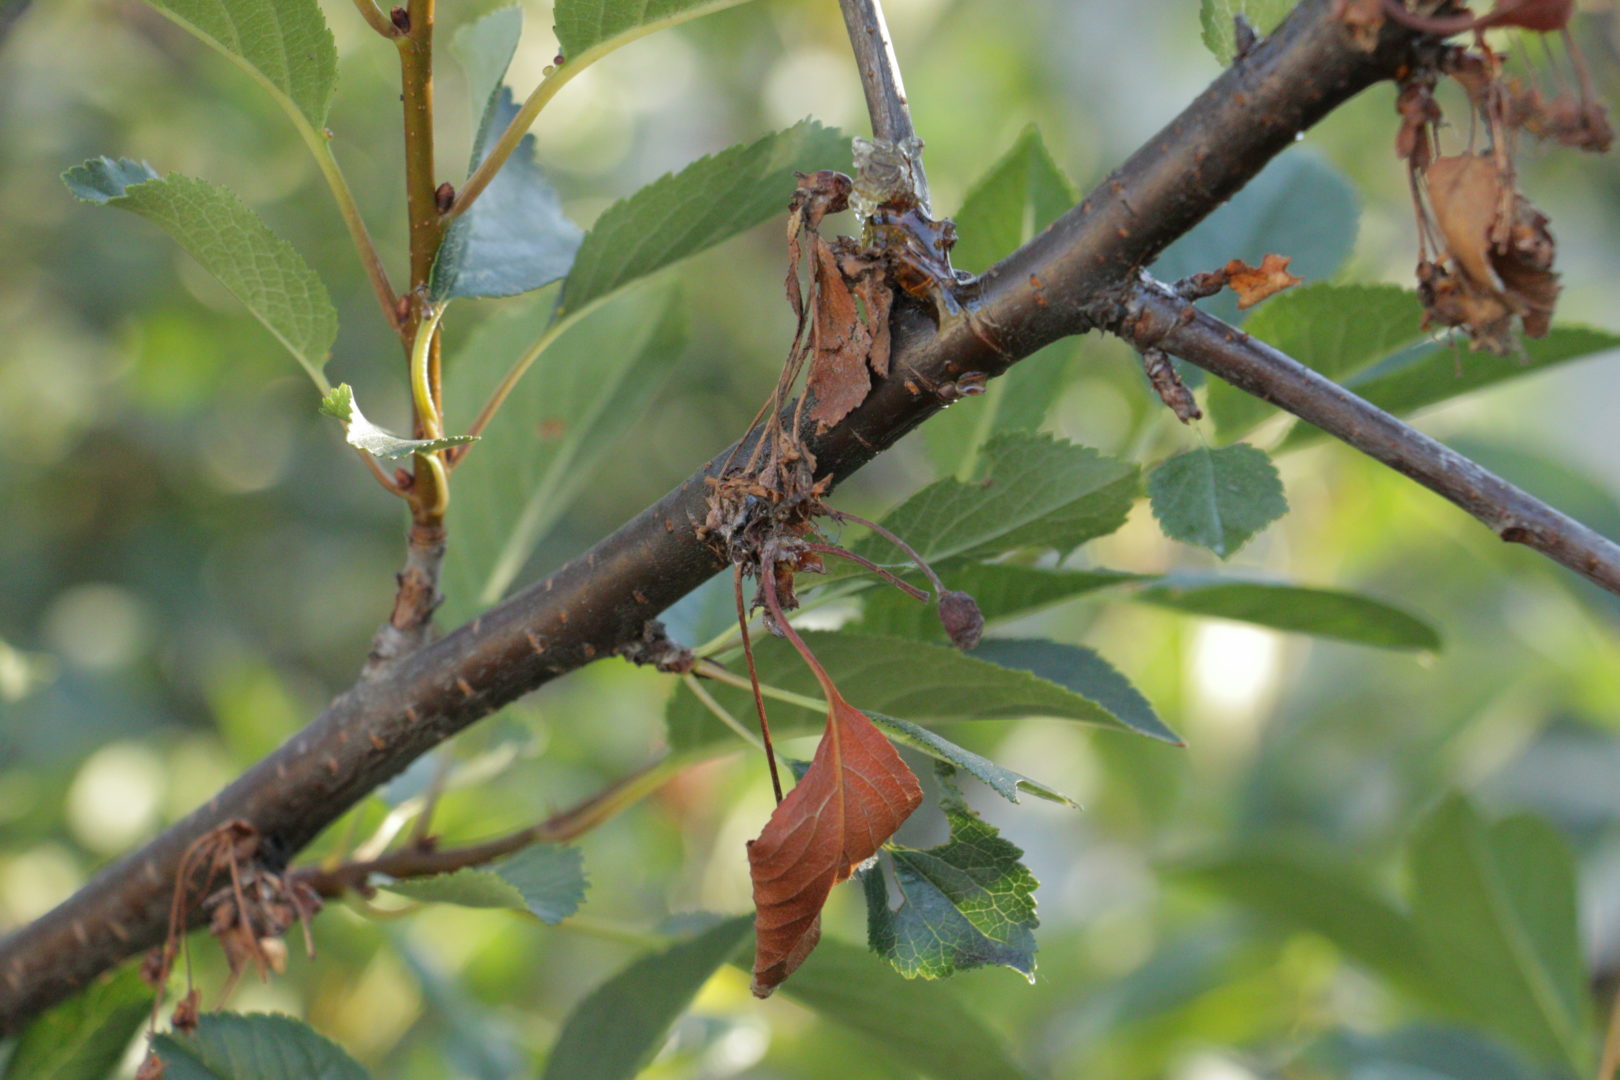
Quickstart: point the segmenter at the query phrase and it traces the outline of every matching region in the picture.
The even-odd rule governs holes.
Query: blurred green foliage
[[[1396,653],[1125,602],[1092,588],[1009,625],[1097,649],[1135,683],[1188,748],[1047,720],[951,726],[950,738],[1073,795],[1085,808],[974,797],[1039,879],[1039,981],[989,969],[959,976],[936,998],[836,942],[775,1000],[753,1002],[743,972],[725,968],[701,987],[647,1074],[658,1078],[945,1077],[950,1056],[884,1051],[869,1016],[882,1004],[947,1029],[953,1008],[1002,1038],[1032,1075],[1233,1080],[1250,1077],[1539,1077],[1594,1016],[1589,999],[1565,1002],[1583,969],[1604,988],[1620,976],[1620,604],[1350,450],[1321,444],[1276,457],[1292,511],[1227,560],[1165,539],[1140,501],[1123,529],[1086,547],[1075,570],[1237,574],[1369,593],[1437,626],[1444,652]],[[330,288],[341,326],[327,375],[354,387],[380,425],[405,428],[403,364],[315,168],[285,116],[240,71],[134,0],[34,4],[0,44],[0,237],[0,509],[0,932],[66,898],[98,865],[177,819],[294,731],[351,681],[388,606],[402,552],[400,507],[363,472],[274,338],[154,226],[75,203],[56,175],[91,156],[132,157],[230,187],[309,260]],[[750,902],[743,847],[770,809],[765,770],[751,752],[698,765],[579,842],[591,885],[579,915],[552,928],[526,915],[433,905],[397,922],[339,903],[317,919],[318,959],[238,990],[231,1007],[304,1017],[379,1078],[534,1077],[575,1005],[692,911],[741,912]],[[1087,189],[1215,75],[1194,2],[889,0],[888,14],[940,209],[951,210],[1033,122],[1061,173]],[[536,125],[537,157],[580,225],[664,172],[810,116],[853,133],[866,126],[836,7],[761,0],[641,40],[577,77]],[[773,382],[794,325],[780,294],[782,235],[773,222],[676,268],[690,342],[624,446],[596,458],[589,482],[528,563],[530,572],[558,565],[655,498],[742,429]],[[1424,866],[1441,828],[1514,834],[1519,811],[1544,815],[1571,848],[1581,923],[1542,951],[1557,956],[1550,1020],[1493,1024],[1492,1002],[1451,1009],[1381,964],[1456,877]],[[471,731],[442,753],[455,766],[434,825],[448,840],[479,838],[530,823],[642,765],[661,742],[671,679],[611,661],[578,673]],[[1272,222],[1228,215],[1166,257],[1204,270],[1242,243],[1311,249],[1293,268],[1353,282],[1409,285],[1412,225],[1387,85],[1342,108],[1259,182],[1298,203]],[[1619,369],[1611,353],[1492,387],[1420,416],[1419,425],[1609,535],[1620,534]],[[395,59],[346,4],[332,3],[340,81],[326,125],[389,266],[405,262]],[[1530,148],[1522,183],[1553,219],[1565,287],[1559,319],[1619,332],[1620,175],[1610,160]],[[1149,464],[1204,445],[1153,400],[1128,349],[1089,337],[1053,353],[1048,432]],[[913,436],[845,488],[840,505],[877,516],[961,462]],[[372,838],[440,767],[428,760],[352,813],[310,855]],[[439,87],[442,163],[464,162],[473,137],[462,79],[445,64]],[[1616,100],[1620,20],[1603,8],[1579,27],[1603,95]],[[554,55],[549,6],[530,3],[511,79],[524,92]],[[457,395],[456,349],[500,304],[460,301],[447,321],[451,415],[477,406]],[[828,937],[860,940],[859,890],[843,888],[826,911]],[[1348,916],[1316,921],[1297,916],[1298,896],[1342,897]],[[1562,858],[1535,834],[1501,840],[1531,864]],[[940,820],[908,824],[899,840],[922,849],[946,839]],[[1256,444],[1275,447],[1285,428],[1244,407]],[[443,5],[443,34],[498,5]],[[196,949],[207,1006],[224,961]],[[1503,361],[1458,352],[1454,364],[1473,375]],[[1313,854],[1278,871],[1278,850]]]

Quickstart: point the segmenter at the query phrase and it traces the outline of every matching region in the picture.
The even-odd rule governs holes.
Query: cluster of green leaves
[[[1464,797],[1453,795],[1440,802],[1414,830],[1407,845],[1408,903],[1403,908],[1368,886],[1358,868],[1311,850],[1279,845],[1239,847],[1182,868],[1182,874],[1284,927],[1318,934],[1429,1013],[1477,1027],[1556,1075],[1591,1076],[1596,1052],[1590,980],[1578,937],[1575,859],[1562,835],[1543,818],[1521,813],[1491,823]],[[1432,1075],[1459,1078],[1481,1074],[1461,1055]]]

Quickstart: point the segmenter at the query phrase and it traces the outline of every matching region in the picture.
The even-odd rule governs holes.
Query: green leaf
[[[882,868],[872,868],[861,873],[867,901],[869,945],[906,978],[939,979],[961,970],[993,965],[1009,967],[1035,982],[1036,878],[1020,861],[1024,853],[967,806],[951,779],[955,769],[939,766],[941,804],[951,835],[946,843],[923,851],[889,843],[883,848],[891,857],[901,903],[891,910]]]
[[[41,1016],[24,1030],[0,1077],[4,1080],[104,1080],[118,1065],[143,1021],[150,1015],[152,991],[142,982],[134,966],[126,966],[111,977],[97,981],[85,991]]]
[[[554,6],[555,34],[568,64],[587,63],[599,56],[638,38],[684,21],[740,4],[746,0],[557,0]]]
[[[1290,271],[1310,282],[1327,280],[1342,267],[1352,251],[1358,230],[1359,198],[1352,182],[1339,170],[1311,147],[1296,147],[1276,159],[1222,207],[1168,248],[1158,261],[1156,271],[1165,281],[1223,267],[1233,257],[1257,266],[1266,253],[1291,257]],[[1229,290],[1200,304],[1229,323],[1241,320],[1234,295]]]
[[[337,332],[337,314],[319,277],[289,243],[273,234],[231,190],[201,180],[174,174],[161,178],[144,163],[104,158],[92,159],[62,174],[64,182],[78,200],[128,209],[157,223],[222,283],[298,359],[323,393],[328,387],[322,370]]]
[[[1079,806],[1072,799],[1041,783],[998,764],[958,745],[921,726],[876,712],[866,712],[869,719],[892,740],[913,748],[945,764],[958,767],[986,784],[999,795],[1011,802],[1018,804],[1020,788],[1040,798],[1074,808]]]
[[[627,284],[773,218],[784,216],[787,201],[795,188],[794,172],[848,166],[849,151],[842,133],[805,120],[791,128],[696,161],[678,173],[662,177],[606,210],[587,234],[563,288],[558,314],[578,315]],[[639,1],[626,6],[642,9],[649,5]]]
[[[1289,928],[1320,934],[1358,963],[1430,1003],[1444,1000],[1411,920],[1369,887],[1346,867],[1302,848],[1259,845],[1234,849],[1180,868],[1181,875]]]
[[[342,383],[324,395],[319,408],[322,413],[335,418],[344,424],[346,442],[379,458],[392,459],[415,453],[428,453],[477,440],[478,436],[450,436],[432,439],[410,439],[398,436],[374,424],[365,417],[354,400],[353,390],[348,384]]]
[[[451,40],[450,50],[462,69],[468,85],[468,99],[473,111],[473,120],[478,126],[473,146],[482,147],[498,107],[500,89],[521,37],[523,19],[521,6],[513,5],[492,11],[458,29]]]
[[[1591,1069],[1591,1005],[1578,937],[1574,858],[1561,834],[1542,819],[1521,815],[1488,827],[1468,800],[1456,795],[1445,800],[1417,829],[1409,849],[1413,915],[1428,961],[1475,1021],[1541,1059],[1564,1062],[1581,1076]]]
[[[444,572],[449,621],[467,617],[502,597],[536,547],[595,476],[599,466],[621,446],[622,438],[642,419],[653,396],[676,369],[685,339],[684,307],[674,289],[629,296],[573,324],[545,349],[485,430],[483,441],[458,476],[449,521],[460,540],[447,553]],[[544,333],[546,314],[542,303],[519,313],[496,316],[473,333],[450,371],[455,396],[478,402],[506,368]]]
[[[778,989],[781,994],[839,1024],[870,1037],[876,1049],[914,1071],[920,1071],[939,1080],[1029,1080],[1030,1074],[1017,1062],[1003,1040],[968,1003],[940,983],[897,981],[884,963],[862,948],[825,937],[801,968]]]
[[[991,639],[967,655],[946,646],[844,632],[805,631],[801,635],[853,706],[915,721],[996,720],[1043,716],[1132,731],[1171,743],[1180,741],[1158,718],[1148,703],[1121,674],[1090,649],[1050,642]],[[678,751],[697,749],[733,736],[700,703],[681,693],[673,698],[666,713],[671,744]],[[756,662],[762,683],[804,695],[816,695],[819,687],[798,655],[780,638],[756,643]],[[752,700],[747,692],[712,682],[705,687],[736,716],[752,715]],[[777,730],[780,713],[783,731],[807,727],[811,718],[826,713],[774,706],[772,729]]]
[[[1113,532],[1123,524],[1139,488],[1137,467],[1047,435],[1009,434],[995,437],[983,450],[984,480],[972,483],[947,478],[923,488],[885,517],[881,524],[910,544],[931,564],[949,559],[990,558],[1023,547],[1051,548],[1065,554],[1087,541]],[[896,562],[896,549],[875,535],[860,542],[855,550],[879,562]]]
[[[567,275],[584,234],[563,212],[560,198],[543,175],[535,158],[535,136],[527,134],[476,202],[452,222],[438,251],[429,286],[434,300],[515,295],[542,287]],[[521,10],[504,7],[461,29],[451,47],[467,72],[472,92],[484,92],[480,122],[469,171],[478,166],[518,111],[510,89],[499,85],[521,33]]]
[[[546,1064],[542,1080],[626,1080],[637,1075],[660,1048],[671,1025],[686,1010],[708,979],[737,952],[754,928],[752,915],[731,918],[667,949],[641,957],[587,995],[565,1021]]]
[[[164,1080],[367,1080],[368,1074],[339,1047],[307,1025],[286,1015],[203,1013],[196,1030],[189,1035],[165,1034],[157,1036],[151,1045],[164,1066]]]
[[[945,584],[951,589],[964,591],[973,596],[987,622],[1019,616],[1098,590],[1149,579],[1149,576],[1110,570],[1055,570],[996,563],[956,563],[943,570]],[[931,641],[946,641],[946,636],[934,604],[916,600],[896,590],[878,585],[865,594],[859,631]],[[813,577],[801,581],[801,587],[814,583]]]
[[[476,908],[503,908],[530,912],[549,925],[555,925],[575,913],[583,900],[586,883],[579,849],[537,844],[485,868],[464,868],[451,873],[394,881],[382,886],[389,891],[420,901],[447,903]]]
[[[1460,345],[1447,344],[1394,359],[1345,382],[1346,388],[1393,415],[1404,416],[1439,402],[1570,362],[1620,348],[1620,335],[1588,327],[1564,325],[1555,328],[1542,340],[1522,340],[1523,358],[1465,352]],[[1293,449],[1316,441],[1325,434],[1313,425],[1302,422],[1296,425],[1280,448]]]
[[[1421,309],[1414,293],[1391,285],[1348,285],[1314,284],[1291,289],[1262,305],[1244,324],[1244,330],[1330,379],[1341,380],[1388,356],[1423,335],[1419,325]],[[1275,407],[1220,380],[1211,380],[1207,403],[1222,442],[1235,439],[1278,411]]]
[[[1231,63],[1236,54],[1234,16],[1243,13],[1262,36],[1271,33],[1295,4],[1295,0],[1202,0],[1200,19],[1204,43],[1223,65]]]
[[[154,7],[232,59],[271,92],[289,112],[301,117],[315,133],[323,128],[336,80],[337,53],[317,0],[147,0]]]
[[[1280,630],[1308,634],[1383,648],[1440,651],[1441,639],[1434,627],[1399,608],[1356,593],[1273,584],[1212,581],[1205,582],[1168,580],[1136,592],[1134,599],[1179,611],[1252,623]]]
[[[1250,538],[1288,510],[1278,473],[1265,452],[1244,443],[1216,449],[1203,447],[1174,456],[1158,466],[1149,476],[1147,485],[1153,513],[1166,537],[1206,547],[1225,559],[1244,545]]]
[[[1006,155],[993,165],[969,192],[955,220],[960,238],[952,252],[953,261],[964,268],[982,270],[1028,241],[1079,200],[1076,192],[1049,154],[1035,126],[1025,128]],[[1051,345],[1017,364],[1004,375],[990,382],[984,395],[963,400],[928,422],[922,431],[930,457],[942,472],[967,481],[977,466],[978,451],[993,434],[1038,430],[1063,381],[1066,366],[1075,351],[1071,341]]]

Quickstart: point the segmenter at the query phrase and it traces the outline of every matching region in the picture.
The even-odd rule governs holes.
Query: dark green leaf
[[[1465,352],[1460,345],[1447,345],[1407,355],[1390,364],[1380,365],[1346,382],[1346,387],[1373,404],[1399,417],[1457,396],[1620,347],[1620,335],[1581,326],[1557,326],[1543,340],[1523,340],[1524,357],[1504,356]],[[1304,422],[1297,424],[1283,444],[1285,450],[1312,443],[1325,434],[1319,429]]]
[[[282,105],[318,134],[323,128],[336,79],[336,49],[317,0],[147,0],[153,6],[232,59],[272,93]]]
[[[319,411],[344,423],[346,442],[379,458],[392,459],[415,453],[428,453],[477,440],[477,436],[451,436],[433,439],[410,439],[398,436],[374,424],[365,417],[354,400],[352,388],[347,383],[341,383],[326,394],[321,402]]]
[[[1042,641],[987,640],[969,655],[949,647],[853,633],[808,631],[801,634],[853,706],[915,721],[994,720],[1038,716],[1066,719],[1135,732],[1172,743],[1180,743],[1131,684],[1096,653],[1081,647]],[[666,713],[671,745],[678,750],[694,750],[733,736],[687,693],[674,696]],[[817,685],[798,655],[781,639],[767,639],[756,644],[756,659],[762,683],[807,695],[817,694]],[[705,687],[737,717],[752,714],[752,698],[744,691],[711,682]],[[773,704],[772,730],[807,726],[817,714],[822,722],[826,713]]]
[[[1243,443],[1217,449],[1205,447],[1179,454],[1165,461],[1150,474],[1147,485],[1153,513],[1167,537],[1208,548],[1224,559],[1234,553],[1255,534],[1287,511],[1287,505],[1276,469],[1263,451]]]
[[[1111,570],[1055,570],[996,563],[955,563],[942,570],[946,586],[972,594],[987,622],[1026,614],[1101,589],[1150,579],[1146,576]],[[917,601],[901,592],[880,586],[866,593],[859,631],[936,641],[947,640],[934,604]],[[805,578],[805,584],[814,583],[815,578]]]
[[[1138,491],[1137,467],[1046,435],[1009,434],[996,437],[983,449],[984,481],[969,483],[947,478],[923,488],[885,517],[882,524],[914,547],[931,564],[954,558],[990,558],[1021,547],[1051,548],[1065,554],[1088,540],[1110,533],[1122,526]],[[897,551],[880,537],[867,537],[855,550],[880,562],[897,562]]]
[[[1561,835],[1543,820],[1523,815],[1489,827],[1466,799],[1454,795],[1441,804],[1418,829],[1409,848],[1413,916],[1429,963],[1474,1020],[1540,1059],[1565,1063],[1582,1076],[1591,1068],[1591,1005],[1578,938],[1574,858]]]
[[[1244,331],[1327,377],[1339,381],[1394,353],[1420,336],[1421,307],[1414,293],[1392,285],[1348,285],[1314,284],[1292,289],[1266,302],[1244,324]],[[1207,403],[1222,441],[1234,440],[1277,411],[1275,407],[1220,380],[1211,380]]]
[[[153,1039],[153,1048],[165,1067],[164,1080],[368,1080],[368,1074],[339,1047],[302,1022],[283,1015],[204,1013],[195,1032],[189,1035],[165,1034]]]
[[[906,978],[940,979],[960,970],[992,965],[1012,968],[1034,983],[1036,967],[1034,929],[1039,925],[1033,893],[1039,883],[1020,861],[1024,853],[967,806],[951,779],[954,768],[940,767],[940,804],[951,832],[948,842],[925,851],[891,844],[883,848],[891,857],[901,904],[891,910],[883,870],[878,866],[861,873],[868,905],[869,944]]]
[[[892,740],[913,748],[941,762],[958,767],[990,786],[995,792],[1013,803],[1018,803],[1020,787],[1041,798],[1074,808],[1079,805],[1050,787],[998,764],[952,742],[921,726],[876,712],[866,712],[870,720]]]
[[[793,172],[848,166],[849,151],[842,133],[806,120],[786,130],[696,161],[677,174],[667,175],[607,209],[586,236],[565,284],[558,313],[576,316],[627,284],[775,217],[784,217],[787,201],[796,187]],[[625,5],[642,11],[649,5],[638,2]]]
[[[1202,0],[1201,14],[1202,36],[1204,43],[1223,65],[1231,63],[1235,55],[1235,37],[1234,16],[1240,13],[1246,16],[1254,27],[1262,36],[1270,33],[1295,4],[1295,0]]]
[[[740,915],[661,951],[640,958],[586,995],[564,1023],[546,1065],[543,1080],[628,1080],[638,1074],[662,1045],[667,1031],[716,970],[735,954],[753,931],[753,917]]]
[[[1289,928],[1309,931],[1323,936],[1358,963],[1429,1002],[1443,1000],[1410,919],[1366,885],[1347,868],[1305,850],[1279,846],[1237,848],[1187,867],[1182,871],[1193,880]]]
[[[802,967],[781,986],[779,993],[839,1024],[870,1037],[875,1046],[913,1070],[919,1070],[938,1080],[1028,1080],[1030,1074],[1017,1062],[999,1035],[984,1022],[979,1012],[951,992],[951,988],[935,983],[896,980],[884,963],[864,949],[825,937]]]
[[[1322,1060],[1328,1075],[1352,1077],[1356,1080],[1549,1080],[1546,1073],[1533,1067],[1504,1046],[1467,1029],[1431,1024],[1409,1026],[1384,1037],[1369,1037],[1356,1033],[1342,1032],[1309,1053],[1313,1060]]]
[[[1296,147],[1276,159],[1220,209],[1164,251],[1155,271],[1166,280],[1224,267],[1230,259],[1240,258],[1256,266],[1268,252],[1292,258],[1289,270],[1309,282],[1324,281],[1336,273],[1350,255],[1357,233],[1359,205],[1356,189],[1340,171],[1311,148]],[[1234,295],[1228,291],[1201,304],[1230,323],[1241,319]]]
[[[637,38],[678,23],[739,4],[745,0],[557,0],[554,6],[555,34],[568,63],[587,63],[599,56]]]
[[[981,271],[1029,240],[1077,202],[1075,190],[1048,153],[1037,130],[1031,125],[1022,132],[1013,146],[971,189],[955,219],[960,238],[951,255],[956,266]],[[962,400],[922,428],[929,454],[941,471],[966,482],[976,470],[978,451],[991,436],[1007,432],[1037,430],[1055,397],[1074,349],[1067,340],[1039,351],[990,383],[985,394]]]
[[[149,1017],[153,992],[143,983],[134,967],[127,965],[109,978],[99,980],[75,997],[44,1014],[25,1029],[0,1077],[4,1080],[105,1080],[118,1065],[143,1021]]]
[[[583,899],[586,885],[581,854],[577,849],[537,844],[486,868],[464,868],[451,873],[394,881],[382,886],[389,891],[420,901],[446,903],[475,908],[502,908],[530,912],[551,926],[575,913]]]
[[[1190,613],[1242,621],[1286,631],[1310,634],[1378,647],[1438,651],[1442,645],[1439,635],[1432,626],[1396,607],[1360,594],[1273,584],[1211,581],[1187,582],[1172,580],[1149,586],[1134,595],[1137,600]]]
[[[175,174],[160,178],[144,163],[101,158],[88,161],[62,174],[67,187],[80,200],[127,209],[155,221],[242,302],[300,362],[323,392],[328,388],[322,370],[337,332],[337,314],[320,279],[292,246],[272,233],[232,191],[204,181]]]
[[[623,436],[642,420],[653,396],[676,369],[685,337],[684,309],[672,290],[626,297],[572,325],[542,353],[485,430],[482,441],[457,476],[449,523],[460,539],[447,551],[444,572],[448,622],[466,618],[504,595],[537,545],[596,475],[595,470],[621,446]],[[545,300],[510,315],[502,313],[479,327],[458,355],[449,377],[456,396],[476,404],[525,350],[545,346]]]
[[[513,295],[537,289],[566,276],[582,241],[582,232],[563,212],[560,199],[535,161],[535,136],[527,134],[475,203],[453,221],[442,242],[432,272],[430,291],[435,300]],[[518,110],[509,88],[499,87],[492,101],[470,167],[476,168]]]

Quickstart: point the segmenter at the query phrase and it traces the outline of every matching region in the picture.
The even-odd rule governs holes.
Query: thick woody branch
[[[1567,516],[1277,350],[1197,308],[1160,283],[1146,278],[1128,290],[1117,320],[1108,328],[1140,348],[1157,348],[1178,356],[1305,420],[1439,494],[1481,521],[1506,542],[1525,544],[1616,594],[1620,594],[1620,546]]]
[[[350,689],[309,726],[193,813],[138,851],[112,864],[58,908],[0,941],[0,1031],[14,1030],[35,1013],[79,989],[96,974],[162,940],[179,859],[192,841],[236,817],[258,830],[266,857],[285,861],[359,800],[426,750],[550,679],[642,640],[645,622],[724,567],[695,533],[706,514],[707,483],[732,455],[729,447],[669,494],[565,567],[440,640]],[[1256,47],[1076,208],[981,278],[972,316],[937,329],[929,313],[906,304],[895,312],[892,372],[846,420],[825,434],[803,433],[823,475],[835,482],[845,478],[955,397],[953,382],[971,371],[993,376],[1057,338],[1116,320],[1120,295],[1159,251],[1237,191],[1305,128],[1367,86],[1394,73],[1413,37],[1392,27],[1377,53],[1357,51],[1330,17],[1331,0],[1305,0],[1274,36]]]

